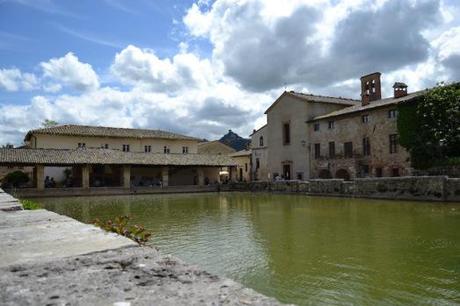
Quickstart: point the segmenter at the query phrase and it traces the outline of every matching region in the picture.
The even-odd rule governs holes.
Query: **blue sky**
[[[230,128],[244,136],[265,123],[264,111],[285,89],[320,94],[359,98],[359,76],[376,71],[381,71],[384,96],[391,96],[391,85],[396,81],[407,82],[410,91],[431,87],[440,81],[460,81],[460,3],[456,0],[221,0],[210,1],[122,0],[0,0],[0,143],[20,144],[26,131],[38,127],[47,118],[63,124],[69,123],[129,127],[158,128],[210,139],[218,138]]]

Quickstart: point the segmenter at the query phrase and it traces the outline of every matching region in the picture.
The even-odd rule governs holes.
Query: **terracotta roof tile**
[[[392,97],[370,102],[369,104],[363,106],[362,104],[352,106],[341,109],[324,115],[318,116],[307,122],[309,122],[339,116],[348,114],[352,113],[365,111],[394,104],[397,104],[401,102],[409,101],[426,93],[429,90],[422,90],[415,92],[411,93],[403,97],[397,98]]]
[[[230,157],[223,155],[193,154],[173,154],[151,153],[124,152],[119,150],[101,149],[75,149],[71,150],[53,149],[0,149],[0,164],[24,164],[61,165],[98,164],[140,165],[202,166],[232,166],[236,163]]]
[[[29,131],[24,140],[29,140],[31,135],[36,134],[58,135],[73,136],[107,137],[126,138],[157,138],[166,139],[189,140],[199,141],[199,139],[192,137],[166,131],[161,130],[139,129],[94,126],[74,125],[61,125],[57,126],[49,127]]]

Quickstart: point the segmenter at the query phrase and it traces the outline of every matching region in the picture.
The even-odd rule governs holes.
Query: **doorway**
[[[283,175],[285,180],[290,180],[291,178],[291,165],[289,164],[284,164],[283,167]]]

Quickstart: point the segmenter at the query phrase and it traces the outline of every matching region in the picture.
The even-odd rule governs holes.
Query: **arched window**
[[[260,136],[259,141],[259,146],[264,146],[264,141],[263,136]]]

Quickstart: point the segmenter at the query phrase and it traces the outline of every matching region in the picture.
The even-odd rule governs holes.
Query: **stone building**
[[[411,174],[409,155],[407,151],[398,144],[397,121],[397,103],[410,102],[427,91],[408,93],[406,84],[398,82],[393,85],[394,92],[393,97],[382,99],[380,73],[378,72],[361,77],[361,100],[304,94],[291,91],[283,93],[266,111],[267,124],[251,134],[252,140],[252,171],[254,180],[272,180],[277,176],[287,179],[330,178],[340,178],[349,179],[357,177],[378,176],[402,176]]]
[[[251,159],[251,172],[252,180],[257,181],[270,181],[270,173],[268,165],[268,144],[267,129],[267,125],[265,125],[258,130],[254,130],[252,134],[250,135],[251,139],[251,152],[252,150]]]
[[[285,179],[298,179],[302,180],[310,177],[310,173],[309,132],[306,121],[310,120],[318,116],[323,115],[348,107],[360,104],[359,100],[304,94],[291,91],[285,92],[266,110],[267,120],[267,126],[264,128],[265,138],[268,144],[267,161],[269,174],[271,179],[279,176]]]
[[[359,177],[405,176],[411,174],[410,157],[407,151],[398,144],[397,119],[397,103],[409,102],[427,91],[421,91],[407,94],[407,86],[403,83],[395,83],[393,97],[381,99],[380,73],[374,73],[361,78],[361,94],[362,100],[360,104],[315,117],[307,122],[310,142],[311,174],[312,178],[342,178],[347,179]]]
[[[251,150],[242,150],[237,152],[229,154],[228,156],[233,159],[233,160],[236,164],[236,176],[233,176],[233,174],[230,174],[231,177],[236,177],[236,180],[242,182],[249,182],[252,180],[251,171],[251,158],[252,154]]]
[[[199,185],[218,182],[220,178],[219,173],[222,167],[234,168],[235,162],[226,155],[208,154],[198,154],[198,143],[201,139],[159,130],[131,129],[93,126],[67,125],[58,126],[29,131],[24,139],[28,148],[16,149],[0,149],[0,166],[9,167],[34,167],[34,186],[38,189],[42,189],[47,185],[43,182],[47,176],[54,179],[58,186],[87,188],[92,187],[141,187]]]

